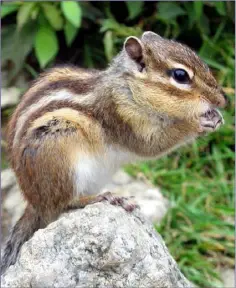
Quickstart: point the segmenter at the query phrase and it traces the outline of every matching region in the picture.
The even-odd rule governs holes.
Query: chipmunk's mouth
[[[222,115],[219,111],[218,109],[212,108],[214,109],[210,109],[204,113],[200,115],[201,125],[207,130],[208,127],[209,129],[210,130],[215,130],[220,126],[225,123]]]

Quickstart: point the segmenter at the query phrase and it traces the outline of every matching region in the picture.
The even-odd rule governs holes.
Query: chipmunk
[[[153,32],[147,31],[139,38],[131,36],[125,40],[122,51],[115,57],[109,67],[103,71],[90,71],[68,66],[55,68],[43,73],[27,91],[13,114],[8,127],[8,145],[11,164],[27,204],[24,214],[14,227],[6,244],[2,260],[2,273],[15,262],[22,244],[32,236],[34,232],[58,218],[61,213],[71,208],[83,207],[91,203],[106,200],[112,204],[120,205],[130,212],[136,205],[121,197],[114,196],[110,193],[100,194],[101,189],[109,180],[116,170],[124,164],[144,159],[156,159],[178,147],[193,140],[204,133],[216,130],[224,121],[217,107],[225,107],[226,98],[206,64],[188,47],[172,40],[165,39]]]

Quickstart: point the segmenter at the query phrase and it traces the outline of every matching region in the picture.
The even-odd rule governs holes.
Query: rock
[[[2,222],[1,220],[2,228],[2,236],[3,236],[1,240],[4,241],[12,226],[13,226],[23,213],[25,206],[18,184],[17,184],[15,175],[12,169],[6,169],[1,172],[1,180],[2,202]]]
[[[222,269],[220,272],[221,278],[224,286],[222,287],[233,288],[235,287],[235,273],[233,269]]]
[[[6,169],[2,171],[1,172],[1,190],[2,192],[6,192],[8,190],[13,186],[16,184],[16,178],[14,173],[12,169]]]
[[[168,200],[161,194],[160,189],[151,185],[138,180],[135,180],[122,170],[119,170],[114,176],[111,183],[107,185],[103,190],[103,192],[107,191],[111,191],[113,193],[127,197],[134,196],[137,203],[140,207],[143,214],[151,221],[156,223],[160,223],[160,222],[166,214],[170,205]]]
[[[10,107],[15,105],[19,102],[21,94],[21,90],[19,88],[13,87],[9,87],[11,88],[1,88],[1,109],[9,108]]]
[[[83,209],[64,214],[56,221],[50,224],[47,228],[38,230],[30,240],[24,244],[15,265],[11,266],[2,277],[2,287],[25,287],[48,287],[87,287],[120,287],[151,287],[194,287],[191,283],[187,280],[179,270],[176,263],[169,253],[161,237],[137,210],[130,214],[120,207],[116,207],[106,203],[97,203],[88,206]]]
[[[11,216],[11,220],[9,224],[10,227],[14,225],[19,218],[20,218],[23,213],[26,206],[26,204],[23,199],[23,197],[20,192],[18,185],[16,185],[11,188],[6,197],[6,198],[3,203],[3,208],[6,209]]]
[[[120,170],[113,176],[112,181],[112,183],[115,185],[124,185],[129,183],[133,180],[125,171],[121,170]]]
[[[16,184],[12,187],[11,187],[4,198],[2,206],[2,223],[1,221],[2,227],[2,239],[1,237],[2,242],[4,242],[11,229],[22,215],[26,206],[26,205],[20,192],[19,186]]]
[[[11,220],[11,216],[9,212],[3,207],[1,209],[1,234],[2,232],[1,242],[4,243],[7,235],[9,234]],[[3,245],[1,245],[1,249],[3,249]]]

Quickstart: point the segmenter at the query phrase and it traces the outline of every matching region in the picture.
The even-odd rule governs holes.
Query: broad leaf
[[[63,19],[61,15],[61,11],[54,5],[50,3],[42,3],[41,5],[43,9],[44,13],[45,16],[51,25],[55,30],[61,30],[63,27]]]
[[[198,21],[200,19],[203,12],[203,2],[201,1],[194,1],[193,3],[194,5],[195,17]]]
[[[144,2],[142,1],[128,1],[126,2],[125,2],[127,6],[129,14],[129,19],[131,19],[131,20],[138,16],[139,16],[142,11],[144,4]]]
[[[35,44],[35,52],[41,68],[44,68],[56,55],[58,51],[58,42],[57,37],[55,31],[50,28],[52,27],[46,26],[42,26],[38,31],[36,35]]]
[[[92,2],[85,1],[81,1],[83,2],[80,2],[80,6],[82,11],[83,18],[86,18],[94,22],[99,18],[101,18],[103,17],[103,13],[101,9],[97,8],[94,6],[93,6]]]
[[[67,20],[76,27],[79,28],[81,24],[82,14],[81,8],[79,3],[74,1],[65,1],[61,2],[61,7],[64,15]]]
[[[131,35],[137,36],[138,38],[141,34],[142,32],[139,26],[131,27],[129,27],[123,24],[118,23],[116,20],[112,19],[106,19],[102,21],[101,25],[100,32],[104,32],[108,30],[113,30],[116,36],[127,37]]]
[[[2,4],[1,7],[1,19],[2,19],[8,15],[13,13],[19,9],[19,5],[17,4],[10,4],[12,3],[6,4],[4,2],[5,5]]]
[[[40,6],[38,5],[36,6],[34,6],[31,12],[31,19],[34,20],[41,14],[43,13],[40,13],[39,15],[40,10]]]
[[[10,71],[8,80],[10,84],[10,82],[17,74],[22,68],[25,61],[25,59],[32,49],[34,41],[36,29],[36,26],[34,22],[29,22],[18,32],[15,25],[8,25],[2,29],[1,33],[2,45],[1,53],[2,61],[2,66],[7,60],[13,62],[13,67]]]
[[[27,2],[29,3],[24,3],[20,8],[17,14],[17,23],[18,29],[21,29],[26,22],[30,19],[30,15],[33,8],[36,4],[37,3],[31,2]]]
[[[199,25],[201,30],[203,34],[209,35],[210,31],[210,27],[209,20],[206,15],[202,14],[200,18],[201,21],[199,21]]]
[[[66,40],[67,46],[70,46],[75,38],[78,32],[78,28],[77,28],[74,26],[68,21],[66,21],[66,23],[64,27],[64,31]]]
[[[217,11],[220,15],[225,16],[226,14],[226,8],[225,4],[227,4],[222,1],[216,1],[215,0],[214,5]]]
[[[112,61],[110,60],[112,59],[114,55],[113,54],[114,42],[113,44],[113,39],[112,35],[113,36],[111,31],[107,31],[105,34],[103,42],[104,42],[105,54],[107,58],[108,61]]]
[[[157,14],[158,18],[161,18],[165,20],[168,20],[177,18],[178,16],[185,15],[186,13],[177,3],[167,2],[158,2],[157,7],[158,9]]]

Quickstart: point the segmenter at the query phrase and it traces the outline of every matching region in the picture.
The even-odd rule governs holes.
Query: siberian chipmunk
[[[225,96],[206,64],[189,48],[177,42],[165,39],[152,32],[144,32],[140,39],[132,36],[125,40],[122,51],[116,56],[109,67],[104,71],[89,71],[71,67],[54,68],[42,74],[26,92],[11,118],[8,128],[8,140],[10,161],[27,204],[24,214],[14,227],[6,244],[2,259],[2,273],[15,262],[22,244],[30,238],[36,230],[45,226],[57,218],[60,214],[68,209],[82,207],[88,204],[105,200],[113,204],[122,206],[127,210],[132,210],[135,206],[122,198],[116,197],[109,193],[97,195],[102,187],[106,184],[117,169],[124,164],[143,159],[155,159],[207,132],[215,131],[223,122],[223,118],[216,108],[225,106],[226,101]]]

